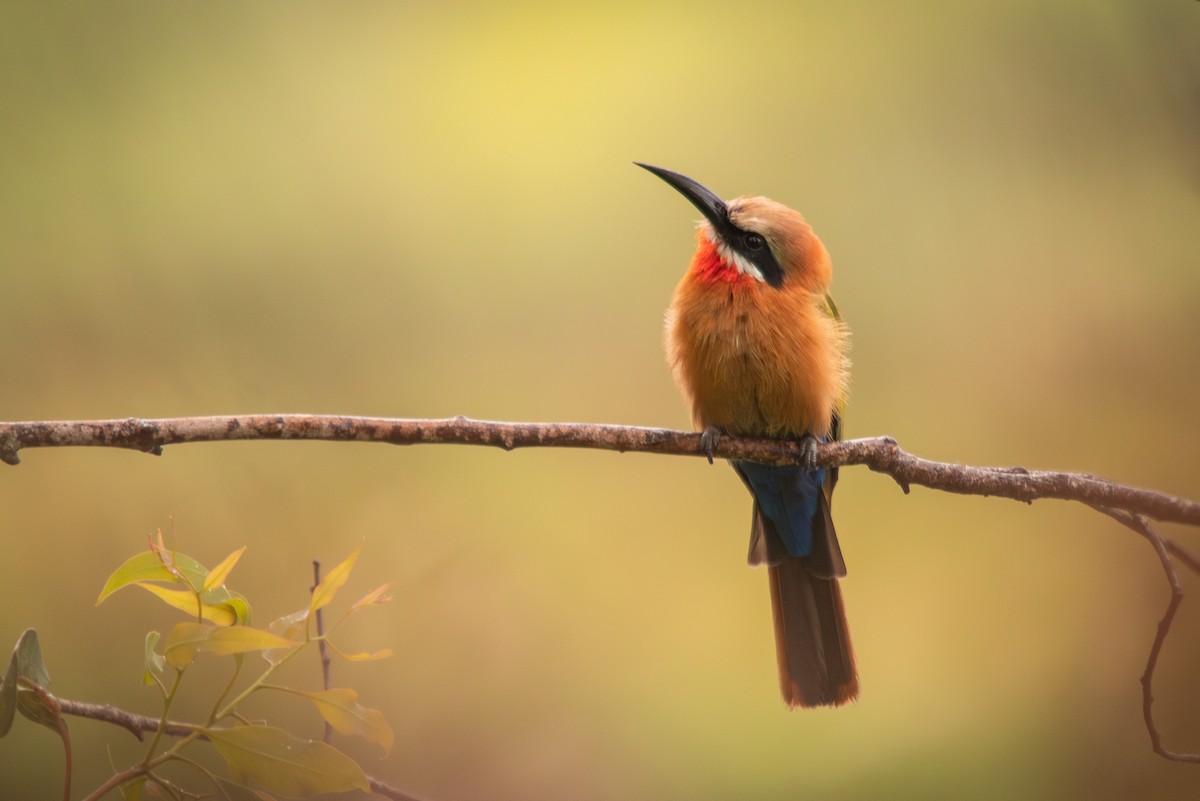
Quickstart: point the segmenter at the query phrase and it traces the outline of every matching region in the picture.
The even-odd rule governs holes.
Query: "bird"
[[[792,439],[800,444],[800,464],[782,466],[739,460],[730,462],[754,499],[748,562],[768,569],[781,696],[789,709],[844,705],[858,698],[859,682],[839,580],[847,573],[831,514],[831,496],[838,479],[837,467],[816,467],[818,444],[840,439],[849,378],[849,333],[829,292],[832,265],[827,250],[800,213],[767,197],[749,196],[725,201],[698,182],[671,170],[634,161],[675,189],[701,212],[696,249],[666,312],[665,351],[675,381],[689,404],[693,423],[710,460],[721,435]]]

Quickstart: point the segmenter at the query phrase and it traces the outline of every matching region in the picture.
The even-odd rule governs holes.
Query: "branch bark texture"
[[[168,445],[235,440],[310,440],[376,442],[396,445],[449,444],[494,446],[507,450],[528,447],[565,447],[706,457],[697,433],[665,429],[586,423],[530,423],[483,421],[460,417],[440,419],[407,419],[289,414],[266,414],[185,418],[18,422],[0,423],[0,461],[17,465],[20,450],[45,447],[88,446],[126,448],[160,455]],[[1146,489],[1127,486],[1085,473],[1039,471],[1016,467],[979,467],[933,461],[909,454],[888,436],[828,443],[819,448],[818,463],[824,466],[862,465],[892,476],[906,492],[913,485],[962,494],[1003,497],[1026,502],[1044,498],[1081,501],[1090,505],[1121,509],[1162,521],[1200,525],[1200,502]],[[712,456],[780,464],[799,462],[800,448],[794,442],[726,436],[720,439]]]

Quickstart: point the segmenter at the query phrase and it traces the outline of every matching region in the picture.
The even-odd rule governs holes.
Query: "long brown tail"
[[[755,500],[749,556],[750,565],[768,565],[781,692],[789,708],[842,705],[858,697],[859,684],[839,582],[846,570],[829,511],[829,499],[826,493],[814,523],[812,551],[807,557],[795,557],[788,552],[774,527]]]
[[[769,568],[770,584],[781,692],[789,708],[842,705],[857,698],[859,685],[838,578],[820,578],[811,572],[805,559],[788,556]]]

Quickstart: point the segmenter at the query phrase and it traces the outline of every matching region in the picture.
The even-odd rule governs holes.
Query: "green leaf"
[[[110,575],[96,601],[97,606],[116,591],[130,585],[148,581],[158,581],[174,584],[184,584],[177,575],[164,566],[156,554],[146,550],[131,557]],[[174,567],[196,588],[202,587],[208,571],[192,558],[182,554],[175,554],[173,558]]]
[[[168,634],[164,644],[164,655],[167,662],[180,671],[189,665],[193,660],[201,645],[206,641],[211,631],[215,630],[215,626],[192,622],[184,622],[176,625]]]
[[[222,625],[230,625],[237,624],[246,625],[250,623],[251,613],[248,601],[241,595],[222,586],[201,592],[200,597],[203,604],[208,607],[222,610],[220,615],[223,620],[227,620],[230,622],[224,622],[214,619]]]
[[[290,796],[305,796],[356,789],[369,791],[367,778],[359,765],[333,747],[321,742],[298,740],[282,729],[252,725],[223,729],[207,729],[205,733],[214,746],[228,762],[234,780],[240,783],[252,780],[272,792]]]
[[[380,746],[386,758],[394,742],[393,732],[380,711],[362,706],[357,701],[357,692],[352,689],[336,688],[322,691],[299,693],[313,702],[324,719],[339,733],[357,735]]]
[[[187,584],[194,589],[199,589],[208,571],[185,554],[181,554],[173,548],[166,547],[161,530],[157,530],[156,537],[148,538],[147,544],[155,559],[175,578]]]
[[[247,600],[243,597],[235,593],[230,593],[230,597],[222,601],[218,604],[224,608],[228,609],[235,619],[235,623],[239,625],[248,625],[251,621],[251,609]],[[224,591],[222,587],[221,589],[211,591],[215,599],[217,594]]]
[[[228,627],[214,628],[202,650],[224,655],[248,652],[248,651],[298,647],[304,643],[285,639],[268,631],[247,626],[232,626]]]
[[[229,609],[234,616],[237,624],[242,625],[248,625],[251,621],[251,609],[247,600],[237,593],[222,588],[212,590],[205,594],[206,597],[211,596],[211,602]]]
[[[27,718],[62,734],[64,728],[56,702],[50,699],[45,690],[51,681],[42,656],[36,630],[29,628],[21,634],[14,649],[3,680],[0,684],[0,737],[6,735],[18,710]],[[29,683],[22,687],[23,682]]]
[[[302,644],[288,640],[266,631],[246,626],[222,626],[193,622],[184,622],[176,625],[168,635],[164,647],[165,659],[174,666],[181,669],[191,663],[197,652],[204,651],[224,655],[229,655],[258,650],[296,647]]]
[[[48,687],[51,681],[42,656],[36,630],[31,628],[26,630],[21,634],[14,652],[19,676],[41,687]]]
[[[201,564],[185,554],[175,553],[157,547],[153,550],[140,553],[130,558],[110,576],[96,601],[97,606],[117,590],[133,585],[140,586],[170,605],[192,616],[199,615],[222,625],[245,624],[250,621],[250,606],[244,597],[219,585],[236,563],[244,548],[231,554],[211,573]],[[166,583],[175,587],[162,587],[148,582]],[[198,592],[200,597],[199,606],[195,598]],[[167,559],[172,567],[164,564]]]
[[[313,590],[309,608],[312,613],[326,606],[332,601],[337,592],[347,581],[355,563],[363,547],[361,543],[345,560],[330,571]]]
[[[143,683],[147,685],[153,684],[155,677],[161,674],[165,666],[165,658],[157,652],[156,648],[161,636],[158,631],[151,631],[147,633],[144,648],[144,670]]]

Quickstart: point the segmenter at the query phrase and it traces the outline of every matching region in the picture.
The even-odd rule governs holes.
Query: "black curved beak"
[[[732,241],[735,230],[729,219],[728,208],[725,202],[711,191],[697,182],[683,175],[667,169],[638,162],[633,162],[638,166],[650,171],[676,190],[691,202],[713,226],[719,236]]]
[[[704,214],[720,241],[732,249],[757,269],[756,277],[777,289],[784,284],[784,274],[773,250],[765,245],[762,234],[740,230],[730,219],[728,205],[711,191],[694,180],[673,171],[639,162],[633,162],[638,166],[650,171],[679,192]]]

